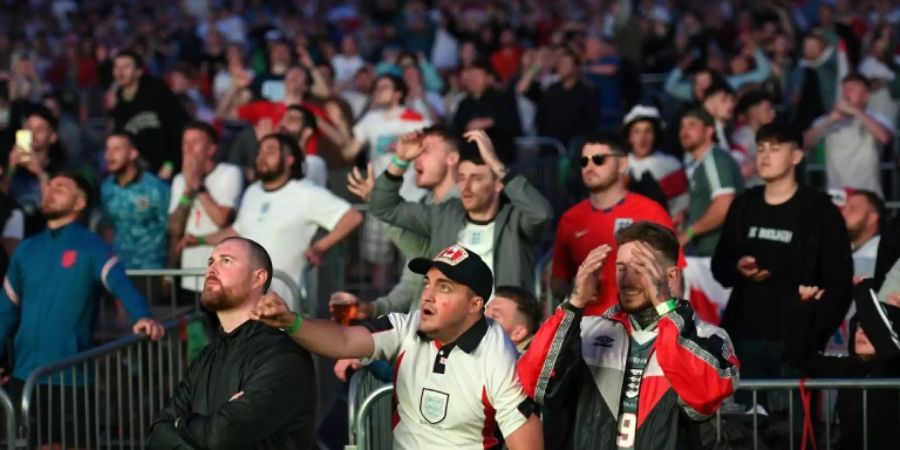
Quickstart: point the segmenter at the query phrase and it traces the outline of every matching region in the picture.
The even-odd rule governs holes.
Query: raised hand
[[[372,165],[371,163],[367,165],[367,176],[364,178],[357,167],[354,167],[347,177],[348,183],[348,190],[355,195],[360,198],[363,202],[368,203],[375,183],[375,179]]]
[[[469,142],[475,143],[479,151],[481,157],[499,179],[506,175],[506,168],[497,155],[493,143],[487,134],[482,130],[472,130],[463,134],[463,137]]]
[[[575,281],[573,291],[569,299],[569,303],[578,308],[583,308],[588,304],[596,300],[599,279],[598,278],[599,273],[602,269],[605,261],[611,251],[611,246],[604,244],[592,250],[579,267],[575,277]]]
[[[420,155],[424,150],[424,146],[422,142],[423,134],[419,131],[413,131],[415,132],[407,133],[399,138],[396,145],[396,157],[404,161],[412,161]]]

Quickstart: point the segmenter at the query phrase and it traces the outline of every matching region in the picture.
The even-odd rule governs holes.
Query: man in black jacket
[[[190,118],[175,96],[162,80],[145,74],[140,56],[133,52],[125,50],[115,56],[113,73],[118,87],[116,91],[116,101],[111,113],[115,131],[127,131],[133,134],[146,169],[166,180],[170,179],[180,169],[181,157],[180,152],[182,131]]]
[[[464,84],[468,94],[460,103],[452,120],[452,128],[460,134],[470,131],[479,130],[485,131],[496,144],[498,155],[503,162],[510,163],[515,161],[516,154],[514,139],[521,134],[521,127],[514,98],[492,87],[494,76],[490,64],[484,61],[477,61],[463,72]]]
[[[203,351],[193,363],[172,397],[152,424],[148,440],[152,449],[183,449],[187,448],[293,450],[313,448],[315,393],[308,387],[314,385],[313,365],[309,353],[298,346],[284,332],[250,319],[250,313],[267,290],[272,280],[272,263],[266,251],[256,242],[242,238],[229,238],[218,245],[210,258],[201,300],[205,308],[215,311],[222,325],[223,335]]]
[[[840,324],[848,310],[853,269],[848,235],[841,214],[826,195],[798,185],[794,171],[803,158],[801,137],[795,130],[779,124],[768,124],[759,129],[756,136],[758,145],[757,170],[766,185],[749,190],[734,200],[728,212],[712,262],[712,274],[722,285],[733,288],[721,324],[733,339],[735,350],[742,363],[742,379],[803,376],[811,357],[821,351]]]

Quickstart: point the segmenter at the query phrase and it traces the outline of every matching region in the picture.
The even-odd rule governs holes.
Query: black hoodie
[[[758,326],[779,323],[781,330],[773,330],[784,345],[786,359],[802,365],[821,350],[843,321],[851,300],[852,265],[851,246],[843,217],[827,195],[801,186],[791,201],[795,221],[793,243],[783,252],[760,264],[763,269],[768,265],[788,269],[779,273],[773,273],[772,278],[778,278],[777,302],[769,302],[776,310],[755,311],[763,316],[770,315],[773,321],[759,321]],[[742,333],[732,331],[746,324],[748,312],[772,299],[746,294],[753,291],[753,287],[748,287],[751,282],[737,272],[737,262],[741,257],[752,254],[749,250],[753,243],[747,236],[763,231],[751,229],[749,213],[764,202],[764,186],[748,190],[736,198],[729,209],[711,265],[713,275],[722,285],[733,289],[721,323],[735,341],[743,338]],[[820,300],[801,301],[798,290],[800,285],[817,286],[826,291]]]
[[[139,86],[134,98],[128,101],[123,98],[121,88],[116,91],[117,98],[115,106],[111,113],[116,131],[128,131],[135,136],[136,146],[149,171],[156,174],[165,161],[172,161],[176,173],[180,167],[181,157],[181,136],[184,126],[189,122],[189,117],[182,104],[160,79],[145,75],[140,78]]]

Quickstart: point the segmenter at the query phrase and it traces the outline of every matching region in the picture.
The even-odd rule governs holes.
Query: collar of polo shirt
[[[442,348],[448,348],[458,347],[467,353],[472,353],[478,346],[484,337],[488,329],[487,320],[483,315],[477,322],[459,336],[454,342],[443,344]],[[431,338],[421,331],[417,331],[417,335],[420,339],[431,342]]]

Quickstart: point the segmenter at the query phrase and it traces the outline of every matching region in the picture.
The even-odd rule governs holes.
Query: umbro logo
[[[587,234],[588,230],[583,230],[579,231],[576,231],[574,234],[575,238],[580,238],[585,235]]]
[[[593,345],[607,348],[611,348],[615,338],[608,336],[599,336],[595,338]]]

